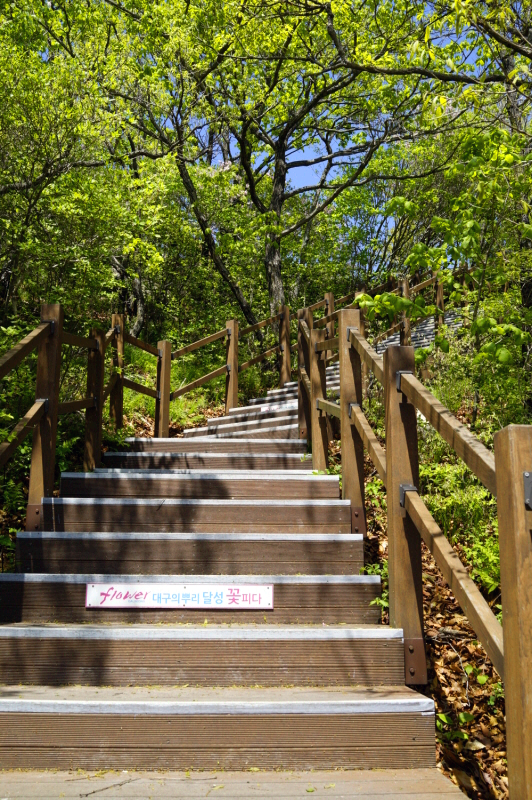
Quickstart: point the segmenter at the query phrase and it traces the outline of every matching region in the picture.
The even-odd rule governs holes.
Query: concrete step
[[[300,534],[277,533],[266,534],[232,533],[131,533],[101,532],[18,532],[17,537],[17,564],[20,572],[57,573],[63,574],[109,572],[115,574],[213,574],[240,575],[275,573],[280,574],[359,574],[363,565],[363,537],[359,534]]]
[[[232,533],[351,533],[351,502],[342,500],[261,500],[159,499],[105,498],[43,498],[43,530],[54,531],[140,531],[214,533],[221,531]]]
[[[5,769],[29,768],[108,769],[250,769],[335,769],[345,767],[352,769],[414,768],[435,767],[433,700],[401,687],[361,688],[209,688],[23,687],[4,687],[0,703],[0,766]]]
[[[381,609],[371,603],[380,595],[380,577],[370,575],[313,576],[289,575],[252,575],[244,576],[194,575],[148,575],[4,573],[0,575],[0,622],[51,623],[105,623],[109,622],[162,623],[198,623],[198,617],[207,623],[314,624],[344,623],[353,625],[361,623],[378,624]],[[185,584],[192,593],[195,584],[274,585],[274,607],[270,610],[226,609],[204,606],[196,608],[169,608],[162,604],[161,608],[141,609],[85,608],[86,584],[138,584]]]
[[[312,457],[302,452],[288,453],[202,452],[178,453],[167,452],[137,451],[135,452],[108,452],[104,453],[103,463],[110,468],[146,469],[195,469],[268,470],[312,470]],[[253,440],[258,445],[266,444],[261,440]],[[215,439],[214,444],[220,444]]]
[[[206,498],[213,499],[264,498],[273,497],[277,499],[336,499],[340,498],[339,477],[330,475],[298,474],[294,472],[285,473],[279,470],[267,473],[259,471],[255,473],[244,472],[177,473],[152,471],[140,473],[132,472],[103,472],[83,473],[67,472],[61,474],[60,493],[62,497],[97,498],[125,497],[140,498]]]
[[[0,630],[0,682],[10,684],[137,686],[175,686],[186,683],[196,686],[295,686],[404,685],[404,648],[402,631],[384,626],[349,627],[216,625],[177,626],[173,625],[104,625],[3,626]]]
[[[226,441],[232,438],[238,440],[242,438],[257,439],[271,439],[292,440],[301,441],[299,438],[299,430],[297,422],[297,418],[295,418],[295,424],[290,424],[272,427],[263,428],[259,427],[249,427],[245,430],[228,432],[222,432],[223,428],[218,432],[212,433],[210,437],[190,437],[191,441],[199,442],[204,441],[209,438],[215,438]]]
[[[270,453],[298,453],[303,454],[307,452],[307,441],[303,439],[295,439],[291,437],[283,439],[273,435],[261,437],[267,441],[257,441],[255,437],[240,437],[233,442],[230,438],[219,440],[212,436],[199,437],[193,442],[187,438],[126,438],[125,442],[131,451],[139,452],[170,453],[191,453],[200,452],[249,454]],[[104,453],[104,461],[110,456]]]
[[[263,417],[238,422],[228,421],[226,419],[222,422],[214,421],[206,427],[186,429],[183,433],[184,437],[187,438],[210,436],[214,434],[241,433],[249,431],[251,433],[259,430],[272,429],[278,430],[282,426],[297,424],[298,414],[296,409],[277,417],[273,416]]]
[[[216,417],[209,421],[208,425],[201,428],[193,428],[185,429],[184,434],[189,431],[206,430],[210,425],[233,424],[239,422],[244,422],[254,420],[259,420],[292,415],[297,415],[297,403],[284,404],[280,409],[274,406],[265,408],[263,411],[261,406],[257,407],[253,407],[248,411],[244,411],[243,407],[230,410],[229,416]]]

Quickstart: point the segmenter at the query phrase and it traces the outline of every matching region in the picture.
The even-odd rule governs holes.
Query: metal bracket
[[[406,493],[411,491],[418,492],[417,488],[412,484],[400,484],[399,491],[400,489],[400,505],[403,509],[405,506],[405,497]]]
[[[280,352],[283,353],[285,349],[284,345],[280,345]]]
[[[27,504],[26,523],[26,531],[34,531],[41,530],[43,526],[42,517],[42,504]]]
[[[229,364],[226,365],[227,373],[230,373],[231,369],[231,365]]]
[[[414,373],[410,370],[399,370],[396,374],[396,387],[398,392],[401,392],[401,377],[403,374],[407,374],[411,375]]]
[[[42,320],[40,321],[46,323],[50,324],[50,335],[52,335],[53,336],[55,332],[56,322],[55,320]]]
[[[524,472],[523,476],[524,478],[524,483],[525,505],[527,510],[532,511],[532,472]]]
[[[231,335],[231,330],[230,328],[226,328],[226,333],[227,337],[230,337]]]
[[[347,338],[348,343],[350,340],[350,335],[351,331],[354,331],[359,332],[359,328],[355,326],[349,326],[346,328]]]
[[[357,507],[351,506],[351,522],[352,532],[365,535],[366,533],[365,511],[364,507]]]
[[[118,335],[120,335],[120,325],[118,324],[117,323],[114,327],[115,333]]]
[[[44,403],[44,412],[46,416],[48,414],[49,406],[49,399],[47,398],[38,398],[37,397],[36,402],[40,402]]]
[[[156,398],[157,400],[161,400],[161,392],[162,391],[158,390],[156,392]]]
[[[160,349],[158,349],[158,358],[161,359],[162,359],[163,355],[163,351]]]
[[[360,407],[360,404],[358,403],[349,403],[348,406],[348,415],[351,420],[352,412],[352,408],[355,407]]]
[[[427,675],[425,645],[423,638],[413,638],[409,639],[405,638],[404,641],[405,667],[405,683],[408,685],[419,685],[427,683]]]

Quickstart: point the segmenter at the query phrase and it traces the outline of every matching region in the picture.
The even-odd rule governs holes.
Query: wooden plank
[[[470,432],[466,426],[459,422],[443,404],[412,374],[402,374],[401,379],[401,390],[410,401],[423,415],[485,486],[492,495],[496,496],[495,460],[493,454]]]
[[[311,384],[306,369],[302,368],[301,371],[301,383],[305,390],[306,395],[310,402],[311,392]]]
[[[104,466],[112,468],[141,469],[172,469],[176,468],[203,469],[201,468],[247,470],[264,469],[287,470],[312,470],[312,460],[310,456],[303,461],[300,453],[294,453],[207,452],[175,453],[168,452],[154,453],[150,452],[114,453],[107,452],[104,456]],[[265,445],[264,440],[252,440],[256,445]],[[239,440],[227,443],[236,447],[240,444]]]
[[[83,337],[63,331],[62,336],[62,345],[72,346],[80,348],[96,349],[98,345],[96,339],[92,337]]]
[[[45,413],[46,404],[44,400],[40,400],[35,402],[23,418],[17,424],[10,435],[10,439],[0,445],[0,468],[6,463],[18,447],[30,433]]]
[[[128,379],[124,378],[123,383],[123,387],[139,393],[153,398],[157,398],[157,390],[151,387],[146,386]]]
[[[311,312],[326,305],[326,300],[324,299],[322,300],[317,302],[309,306],[308,305],[308,310]]]
[[[364,453],[362,440],[356,428],[351,425],[349,410],[352,403],[362,403],[362,385],[361,360],[357,351],[351,347],[348,337],[348,329],[360,329],[361,313],[359,309],[343,309],[340,313],[338,321],[340,390],[340,436],[342,443],[341,457],[342,471],[342,497],[351,501],[352,531],[366,534],[364,471]]]
[[[83,467],[87,472],[99,465],[101,457],[102,418],[105,362],[103,340],[105,335],[100,331],[94,328],[90,333],[97,340],[99,345],[98,349],[89,351],[87,378],[87,397],[94,397],[94,405],[87,408],[85,416],[85,441]]]
[[[396,333],[401,331],[403,327],[403,319],[396,323],[373,339],[373,346],[375,346],[382,341],[387,339]]]
[[[384,377],[383,360],[373,348],[368,343],[365,338],[355,331],[351,330],[349,334],[351,346],[355,348],[359,354],[363,362],[367,364],[369,368],[373,373],[378,381],[382,384]]]
[[[341,414],[340,410],[340,406],[336,403],[327,400],[321,399],[317,399],[317,406],[319,410],[324,412],[328,415],[336,418],[340,418]]]
[[[201,339],[195,342],[173,351],[171,355],[172,361],[198,349],[211,343],[227,336],[227,330],[225,327],[224,329]]]
[[[351,529],[350,504],[339,500],[246,500],[168,499],[162,500],[152,499],[140,500],[128,499],[45,498],[43,514],[47,530],[54,531],[76,530],[121,531],[165,531],[206,533],[219,531],[264,533],[273,532],[297,533],[306,531],[320,533],[349,533]]]
[[[339,341],[338,337],[334,337],[336,338],[326,339],[315,343],[315,352],[319,352],[326,351],[332,355],[332,350],[339,347]],[[328,354],[326,358],[331,358]]]
[[[326,370],[323,358],[316,353],[316,347],[325,337],[325,331],[312,329],[310,336],[309,354],[310,370],[309,374],[311,391],[310,400],[311,442],[311,447],[314,469],[320,471],[325,471],[328,467],[328,442],[327,419],[320,414],[317,405],[317,400],[326,398]]]
[[[82,399],[60,403],[58,407],[58,414],[61,415],[66,414],[73,413],[77,411],[86,409],[95,406],[95,402],[94,398],[82,398]]]
[[[405,644],[405,680],[407,684],[419,685],[427,682],[426,658],[424,645],[421,540],[417,529],[400,504],[400,485],[419,485],[418,449],[416,409],[397,388],[397,372],[407,370],[414,371],[414,349],[410,347],[389,346],[384,355],[384,373],[387,495],[388,549],[390,607],[390,625],[403,629]]]
[[[107,349],[107,348],[111,343],[116,341],[117,333],[117,332],[114,326],[105,334],[104,342],[105,350]]]
[[[327,302],[326,309],[325,308],[328,318],[335,314],[335,303],[334,294],[331,292],[326,292],[324,296]],[[335,331],[335,319],[329,319],[326,325],[326,333],[325,338],[328,340],[333,340]],[[331,357],[334,347],[332,344],[330,349],[328,349],[325,354],[325,358]],[[329,433],[332,440],[332,430],[329,425],[328,435]]]
[[[171,393],[170,400],[172,401],[185,394],[226,373],[227,371],[227,365],[223,365],[223,366],[192,382]]]
[[[298,379],[298,389],[297,393],[298,401],[298,424],[299,438],[307,440],[311,430],[310,407],[310,381],[308,375],[310,370],[308,341],[305,337],[302,326],[302,322],[309,326],[313,326],[313,318],[311,313],[308,308],[297,311]]]
[[[239,339],[246,335],[262,328],[275,322],[283,319],[283,309],[278,314],[254,324],[240,330],[239,335]]]
[[[24,538],[24,534],[17,536],[17,563],[26,572],[53,573],[165,575],[249,575],[270,573],[288,575],[353,575],[359,573],[363,565],[363,538],[350,534],[337,535],[329,534],[312,535],[306,534],[191,534],[185,533],[155,534],[77,534],[69,532],[65,534],[47,534],[41,538]]]
[[[334,575],[325,577],[320,576],[282,575],[269,576],[252,575],[253,584],[270,583],[275,584],[275,608],[268,612],[240,609],[236,611],[213,608],[201,609],[201,623],[230,623],[271,625],[282,624],[362,623],[377,624],[380,619],[380,609],[371,603],[379,594],[381,582],[373,576]],[[86,583],[96,579],[89,575],[33,575],[29,573],[23,579],[6,581],[0,575],[0,622],[11,622],[116,623],[118,611],[111,609],[85,609]],[[133,610],[122,609],[119,613],[121,623],[198,623],[198,613],[193,608]],[[227,582],[227,576],[209,575],[209,583]],[[193,581],[201,582],[197,574],[186,577],[192,591]],[[125,583],[130,576],[120,576],[121,583]],[[114,581],[116,576],[108,576],[110,581]]]
[[[350,415],[351,424],[355,426],[372,461],[385,487],[386,485],[386,454],[384,449],[380,444],[373,430],[359,405],[356,403],[350,405]]]
[[[314,322],[314,328],[323,328],[328,327],[329,323],[333,322],[337,320],[339,311],[330,313],[326,316],[319,319]]]
[[[337,499],[339,495],[339,482],[337,476],[296,475],[260,475],[255,478],[251,475],[224,475],[220,473],[202,475],[157,473],[150,474],[102,473],[63,473],[61,477],[61,497],[80,497],[109,498],[113,497],[166,498],[203,498],[216,499],[263,498],[274,497],[278,499]]]
[[[113,372],[110,377],[108,382],[103,391],[102,396],[102,403],[104,404],[112,392],[114,387],[118,380],[118,373]]]
[[[525,494],[525,477],[532,475],[532,426],[511,425],[495,434],[495,454],[497,485],[500,559],[505,665],[504,675],[509,787],[512,797],[528,800],[532,797],[532,539],[532,516],[524,503],[530,507],[532,498]]]
[[[13,369],[30,353],[39,346],[42,341],[48,337],[51,327],[50,322],[41,322],[35,329],[0,358],[0,381]]]
[[[504,676],[503,629],[488,604],[471,578],[467,570],[439,527],[417,492],[407,492],[405,496],[405,509],[434,557],[435,561],[491,660],[500,675]]]
[[[176,437],[167,439],[137,438],[126,439],[125,443],[132,451],[185,453],[206,452],[254,454],[261,453],[284,454],[297,454],[302,458],[307,451],[307,445],[305,440],[290,440],[268,439],[263,441],[247,438],[241,438],[235,441],[229,438],[221,439],[207,436],[199,438],[190,438]]]
[[[301,319],[300,322],[300,328],[302,331],[307,346],[310,346],[310,328],[305,319]]]
[[[280,388],[283,388],[287,383],[291,382],[291,359],[290,355],[291,351],[290,342],[290,308],[285,304],[281,309],[282,319],[279,328],[279,341],[280,351],[282,354],[281,358],[280,381]]]
[[[48,406],[46,413],[41,416],[38,425],[34,427],[33,434],[26,525],[28,529],[40,529],[42,517],[40,506],[43,497],[48,497],[53,493],[54,481],[61,359],[61,345],[64,315],[62,306],[58,304],[42,304],[41,309],[41,321],[54,323],[49,328],[49,335],[40,339],[38,352],[35,401],[47,400]]]
[[[159,438],[167,438],[169,434],[169,418],[171,387],[171,363],[172,357],[171,346],[171,342],[167,340],[158,341],[157,347],[160,354],[158,359],[157,372],[157,388],[155,414],[154,437]]]
[[[432,277],[418,284],[414,285],[410,287],[410,295],[412,296],[419,293],[421,291],[437,282],[437,275],[433,275]]]
[[[400,344],[404,346],[411,346],[411,324],[410,319],[407,315],[406,311],[403,311],[401,317],[402,317],[401,321],[402,323],[400,331]],[[408,277],[402,280],[402,294],[403,298],[409,299],[409,284]]]
[[[65,638],[51,638],[45,627],[39,629],[42,638],[0,636],[0,679],[5,684],[78,685],[143,686],[149,673],[151,683],[160,686],[172,686],[187,683],[197,686],[233,686],[237,679],[240,686],[377,686],[381,685],[398,686],[403,682],[402,639],[356,637],[356,629],[348,630],[354,636],[324,637],[296,626],[294,631],[282,629],[265,636],[263,627],[221,630],[200,628],[195,638],[176,629],[172,638],[162,633],[150,640],[134,634],[128,640],[120,629],[98,630],[87,637],[82,626],[76,626]],[[115,632],[118,637],[114,640],[104,634]]]
[[[189,429],[184,432],[184,438],[195,438],[211,435],[246,431],[247,430],[252,431],[260,429],[272,428],[293,423],[297,423],[297,409],[290,413],[286,411],[283,416],[267,417],[260,419],[245,420],[241,422],[231,422],[230,419],[220,424],[215,421],[206,428],[193,429]]]
[[[129,344],[153,355],[158,356],[158,352],[157,348],[130,335],[127,331],[124,331],[124,341]]]
[[[241,372],[257,363],[258,363],[264,360],[268,357],[276,353],[280,353],[280,345],[277,345],[250,359],[242,364],[238,366],[238,371]]]
[[[113,345],[113,353],[112,368],[114,373],[117,377],[110,392],[110,409],[109,407],[110,418],[114,421],[115,430],[120,430],[123,426],[123,381],[125,364],[124,359],[124,314],[112,314],[112,325],[117,331],[117,335]]]

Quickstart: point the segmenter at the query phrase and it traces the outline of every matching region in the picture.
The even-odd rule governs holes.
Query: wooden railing
[[[352,503],[352,531],[365,534],[364,451],[368,453],[386,489],[387,509],[390,626],[404,629],[405,683],[416,685],[427,683],[423,614],[421,541],[427,546],[498,673],[505,682],[508,766],[511,798],[532,798],[532,555],[532,426],[512,425],[496,433],[493,454],[415,377],[414,348],[405,345],[389,346],[382,357],[365,341],[362,312],[354,306],[329,314],[315,325],[311,307],[298,311],[298,396],[300,437],[310,439],[314,469],[328,469],[328,417],[340,420],[342,495]],[[499,532],[503,626],[499,622],[419,494],[417,412],[421,413],[497,500]],[[385,408],[385,448],[379,441],[363,411],[363,381],[365,368],[383,385]],[[339,362],[339,402],[334,402],[326,398],[326,366],[328,350],[336,349]],[[330,322],[339,328],[326,339]]]
[[[127,389],[155,399],[155,437],[168,437],[170,402],[222,375],[226,375],[226,410],[238,405],[238,373],[279,353],[280,388],[291,379],[290,314],[288,307],[283,307],[278,314],[240,331],[240,337],[272,324],[278,326],[279,343],[239,365],[238,358],[238,320],[229,320],[223,330],[173,351],[169,341],[163,340],[155,346],[134,337],[125,331],[123,314],[113,314],[111,329],[106,333],[94,327],[89,338],[63,331],[64,314],[61,305],[43,305],[41,309],[41,324],[0,359],[0,381],[34,351],[38,350],[35,402],[11,432],[7,441],[0,445],[0,467],[5,464],[31,432],[33,439],[26,524],[27,531],[41,528],[42,498],[51,496],[53,492],[58,415],[85,410],[84,469],[88,471],[98,466],[101,460],[103,407],[109,399],[110,416],[118,430],[123,426],[123,391]],[[226,364],[175,390],[171,391],[171,361],[221,339],[226,340]],[[88,353],[85,397],[59,403],[61,351],[64,346],[86,349]],[[157,380],[153,388],[125,377],[124,347],[126,343],[157,358]],[[109,379],[105,385],[106,350],[112,348],[111,371]]]

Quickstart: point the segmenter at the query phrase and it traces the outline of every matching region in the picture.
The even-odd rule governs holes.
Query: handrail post
[[[401,371],[414,373],[415,365],[413,347],[389,346],[384,353],[384,373],[387,488],[387,508],[390,626],[403,629],[405,652],[405,679],[407,684],[423,684],[427,682],[427,675],[423,631],[422,565],[420,536],[401,503],[401,486],[414,486],[419,490],[417,423],[415,407],[398,388],[398,375]]]
[[[158,342],[157,346],[159,353],[157,367],[157,395],[155,407],[155,415],[154,438],[167,438],[169,435],[169,417],[170,395],[171,371],[171,341],[163,340]]]
[[[307,307],[297,311],[298,329],[297,334],[298,378],[298,424],[299,438],[308,440],[311,433],[310,400],[303,384],[301,372],[302,368],[305,370],[310,377],[310,367],[307,344],[302,330],[300,325],[300,321],[306,322],[310,330],[313,326],[313,316]]]
[[[315,345],[319,342],[325,341],[325,329],[311,329],[310,334],[309,361],[310,365],[311,400],[310,407],[312,452],[313,470],[324,471],[328,469],[328,442],[327,417],[317,407],[317,399],[326,399],[326,378],[325,351],[315,352]]]
[[[226,413],[229,413],[230,409],[238,407],[238,320],[234,319],[226,322],[227,332],[226,360],[228,371],[226,377]]]
[[[441,312],[444,312],[444,287],[441,281],[437,280],[435,285],[436,291],[436,306]],[[437,329],[443,325],[444,321],[443,313],[442,314],[436,313],[435,326]]]
[[[368,397],[369,377],[369,372],[367,364],[363,361],[361,366],[362,376],[362,397]],[[359,330],[361,336],[365,338],[365,316],[364,309],[359,309],[360,313],[360,317]],[[356,292],[355,295],[355,305],[356,303],[357,297],[365,292]]]
[[[41,309],[41,322],[51,322],[51,333],[39,344],[37,364],[36,389],[35,398],[47,401],[47,410],[34,429],[33,436],[26,523],[26,531],[42,529],[42,498],[51,496],[53,492],[55,467],[55,456],[57,432],[61,357],[61,347],[64,313],[61,304],[42,304]]]
[[[282,313],[282,319],[279,328],[280,364],[280,388],[283,388],[291,379],[291,363],[290,340],[290,311],[288,306],[285,305],[280,308],[280,313]]]
[[[405,310],[402,313],[402,326],[400,332],[400,344],[403,346],[409,346],[411,343],[411,324],[410,319],[407,315]],[[403,298],[408,299],[410,294],[409,280],[407,275],[407,277],[401,280],[401,294]]]
[[[90,349],[88,356],[87,383],[87,397],[94,399],[94,406],[86,409],[85,420],[85,445],[83,466],[85,471],[91,471],[100,464],[101,458],[102,424],[105,357],[105,334],[97,329],[91,329],[91,336],[97,340],[98,345],[97,349]]]
[[[496,475],[503,624],[505,703],[509,789],[512,800],[532,800],[532,685],[530,679],[532,664],[532,426],[511,425],[497,432],[494,439]]]
[[[335,309],[334,304],[334,294],[331,292],[327,292],[323,295],[326,302],[325,311],[325,317],[333,313]],[[335,337],[334,336],[335,321],[332,321],[327,324],[325,328],[326,334],[325,338],[328,339]],[[333,351],[326,351],[325,359],[331,358],[334,353]]]
[[[362,364],[358,352],[349,345],[348,334],[349,328],[355,328],[360,332],[362,312],[358,309],[344,309],[339,312],[338,321],[340,392],[340,422],[342,485],[342,499],[351,501],[352,532],[366,534],[364,471],[364,444],[355,426],[351,424],[350,415],[351,404],[362,405],[363,390],[362,381]]]
[[[116,331],[116,335],[115,339],[112,343],[113,353],[113,370],[117,376],[115,383],[110,394],[110,417],[114,421],[116,431],[123,427],[123,395],[124,363],[124,314],[112,314],[112,326]]]

